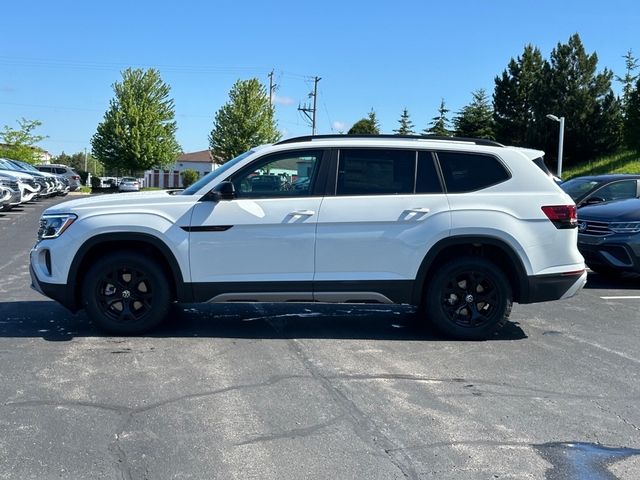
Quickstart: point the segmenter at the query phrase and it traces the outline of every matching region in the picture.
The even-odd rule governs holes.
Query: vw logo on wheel
[[[587,228],[587,223],[586,221],[582,221],[578,223],[578,228],[579,232],[584,232]]]

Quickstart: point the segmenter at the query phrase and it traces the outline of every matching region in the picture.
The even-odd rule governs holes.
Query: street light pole
[[[558,117],[549,113],[546,118],[560,123],[559,132],[558,157],[557,177],[561,178],[562,169],[564,134],[565,117]]]

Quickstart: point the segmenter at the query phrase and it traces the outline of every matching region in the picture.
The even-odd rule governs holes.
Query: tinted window
[[[315,182],[322,153],[321,151],[294,151],[270,156],[256,161],[247,169],[243,170],[232,178],[238,198],[290,197],[297,196],[310,196]]]
[[[459,152],[438,152],[438,157],[442,170],[448,193],[457,193],[468,192],[483,189],[506,180],[511,177],[508,172],[502,164],[494,157],[487,155],[463,153]]]
[[[54,169],[56,174],[64,174],[66,173],[66,169],[64,168],[56,168]]]
[[[40,171],[47,172],[51,172],[51,167],[37,167]]]
[[[416,193],[441,193],[442,189],[431,152],[419,152],[416,185]]]
[[[625,181],[620,181],[609,184],[595,191],[591,196],[600,198],[606,201],[610,201],[623,199],[634,198],[637,196],[637,185],[636,180],[623,180]]]
[[[402,150],[367,149],[346,149],[340,151],[337,184],[337,195],[350,195],[409,194],[414,192],[415,166],[416,151]]]

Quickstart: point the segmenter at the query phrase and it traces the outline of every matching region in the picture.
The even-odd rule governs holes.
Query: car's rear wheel
[[[447,263],[440,267],[430,280],[426,290],[424,310],[428,318],[438,330],[449,336],[460,339],[485,339],[506,324],[512,308],[512,291],[506,276],[498,266],[491,261],[478,257],[464,257]]]
[[[107,332],[120,335],[134,335],[146,332],[160,324],[167,316],[171,302],[171,292],[166,274],[156,262],[143,254],[124,251],[109,254],[99,260],[90,268],[85,277],[82,289],[83,302],[90,319],[94,321],[98,327]]]

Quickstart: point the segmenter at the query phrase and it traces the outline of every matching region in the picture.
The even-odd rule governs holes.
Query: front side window
[[[623,180],[625,181],[620,181],[609,184],[595,191],[590,197],[596,197],[601,199],[604,201],[609,201],[633,198],[637,197],[637,185],[636,180]]]
[[[414,192],[416,161],[416,152],[408,150],[378,149],[345,149],[340,151],[336,195],[354,195],[409,194]]]
[[[243,170],[231,178],[238,198],[292,197],[308,196],[312,194],[320,162],[322,151],[293,151],[269,156],[254,162],[248,170]]]
[[[461,193],[474,191],[486,188],[510,179],[510,174],[498,159],[489,155],[458,152],[438,152],[437,156],[441,167],[447,190],[450,193]]]

